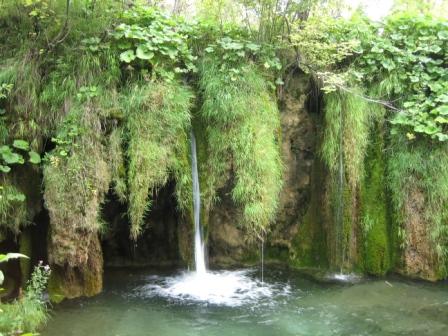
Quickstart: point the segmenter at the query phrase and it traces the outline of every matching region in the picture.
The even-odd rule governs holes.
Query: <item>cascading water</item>
[[[198,171],[196,147],[196,140],[193,132],[191,132],[191,160],[193,191],[193,203],[194,225],[195,232],[194,241],[195,272],[183,272],[179,275],[168,277],[151,277],[149,283],[137,289],[138,296],[159,296],[182,301],[194,301],[219,305],[236,306],[247,304],[252,304],[263,298],[270,297],[281,292],[283,294],[288,293],[289,286],[280,288],[275,284],[267,284],[255,276],[256,270],[251,269],[232,271],[207,271],[205,260],[205,248],[202,235],[202,230],[200,220],[200,211],[201,207],[200,196],[200,189]],[[262,278],[265,276],[262,272]]]
[[[200,196],[200,189],[199,182],[197,161],[196,140],[193,131],[191,131],[191,160],[192,174],[193,196],[193,209],[194,221],[195,235],[194,240],[195,262],[196,274],[206,274],[205,255],[205,251],[202,234],[202,231],[200,223],[200,209],[201,205]]]

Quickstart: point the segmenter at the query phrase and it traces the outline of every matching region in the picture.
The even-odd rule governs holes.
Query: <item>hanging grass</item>
[[[128,181],[129,207],[128,211],[131,224],[131,238],[136,239],[141,231],[145,214],[150,209],[151,203],[150,193],[155,192],[167,182],[171,174],[174,174],[178,181],[178,197],[181,205],[192,196],[187,197],[182,190],[182,186],[190,185],[189,175],[190,167],[180,163],[179,153],[185,152],[185,145],[188,141],[187,131],[190,126],[190,111],[193,95],[188,88],[178,83],[153,82],[155,83],[140,83],[128,89],[121,102],[127,118],[126,130],[128,139]]]
[[[380,105],[368,102],[362,96],[362,91],[358,89],[348,93],[340,90],[324,95],[324,120],[325,126],[321,151],[321,156],[332,174],[336,174],[339,169],[339,164],[340,154],[342,150],[343,167],[345,176],[350,186],[351,190],[355,190],[363,176],[364,172],[364,160],[369,140],[369,134],[372,123],[372,121],[380,119],[384,114],[384,110]]]
[[[45,204],[49,212],[51,228],[51,249],[50,258],[53,263],[60,265],[67,263],[72,267],[85,264],[87,259],[91,237],[102,229],[102,224],[99,218],[99,211],[105,195],[108,190],[111,177],[108,165],[107,151],[102,142],[103,131],[101,120],[98,115],[98,110],[93,103],[88,102],[82,105],[73,106],[65,122],[60,129],[56,138],[57,146],[46,158],[47,162],[44,167],[44,181],[45,189],[44,194]]]
[[[111,170],[112,177],[112,184],[114,191],[120,202],[125,203],[127,199],[126,169],[124,159],[125,155],[123,149],[123,130],[120,126],[120,128],[113,129],[109,137],[109,156],[111,159],[109,162]]]
[[[282,167],[279,150],[278,135],[280,125],[278,109],[268,90],[266,82],[258,73],[254,66],[249,66],[245,74],[230,82],[228,75],[222,71],[217,60],[206,59],[201,63],[200,72],[199,87],[203,98],[203,104],[199,114],[206,127],[206,134],[208,145],[208,161],[203,164],[207,166],[207,182],[203,189],[206,202],[210,206],[216,199],[216,191],[233,175],[234,181],[232,192],[232,199],[242,210],[241,225],[256,235],[260,235],[274,219],[278,203],[278,198],[282,183]]]

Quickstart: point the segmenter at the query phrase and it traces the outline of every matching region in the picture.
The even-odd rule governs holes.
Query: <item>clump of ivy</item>
[[[281,70],[282,66],[280,59],[276,55],[276,48],[271,45],[256,43],[250,39],[238,36],[233,36],[230,31],[229,34],[223,37],[218,37],[214,42],[209,44],[204,50],[208,58],[215,58],[220,60],[220,65],[219,70],[226,75],[226,79],[231,82],[245,76],[251,69],[250,63],[246,62],[247,59],[255,61],[265,69],[277,73]],[[279,85],[284,84],[279,77],[273,81]]]
[[[0,162],[0,172],[5,173],[9,173],[11,170],[11,165],[18,164],[25,164],[24,154],[26,153],[28,156],[28,162],[35,164],[39,164],[41,161],[40,155],[36,152],[30,149],[29,142],[25,140],[16,139],[13,142],[12,146],[6,145],[2,145],[0,148],[1,159]]]
[[[114,45],[120,52],[120,61],[133,67],[141,70],[149,76],[154,78],[160,77],[166,80],[173,80],[177,75],[192,72],[196,72],[196,67],[194,63],[196,59],[188,42],[192,26],[179,19],[175,19],[166,15],[155,8],[149,7],[137,7],[123,13],[122,18],[123,22],[116,26],[110,34],[114,41]]]
[[[448,141],[448,26],[445,21],[426,16],[404,15],[391,16],[387,21],[384,26],[380,27],[383,31],[379,34],[372,35],[372,40],[367,43],[367,48],[355,66],[362,75],[362,80],[366,79],[372,83],[379,83],[383,90],[387,94],[399,111],[391,117],[392,133],[404,133],[410,141],[420,136],[441,141]]]

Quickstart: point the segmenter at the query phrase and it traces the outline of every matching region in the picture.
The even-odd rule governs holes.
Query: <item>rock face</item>
[[[280,100],[281,138],[281,153],[284,166],[283,183],[283,188],[280,195],[280,201],[277,218],[272,235],[272,245],[278,244],[283,245],[289,241],[296,235],[299,224],[306,212],[310,201],[312,169],[315,157],[316,131],[316,124],[309,110],[308,105],[312,90],[308,76],[300,74],[295,74],[286,85]]]
[[[244,238],[244,232],[234,224],[238,219],[239,215],[238,211],[231,199],[229,186],[232,184],[228,182],[227,187],[218,191],[220,202],[213,207],[208,216],[208,245],[209,261],[212,266],[220,266],[224,267],[229,265],[242,264],[249,261],[250,256],[257,253],[257,246],[252,242],[247,242]]]
[[[405,220],[404,223],[404,229],[406,233],[406,242],[403,253],[403,267],[401,271],[404,275],[431,280],[437,280],[437,258],[434,252],[430,237],[429,228],[423,215],[425,206],[425,194],[416,188],[413,188],[412,192],[408,194],[404,207]]]
[[[71,266],[67,264],[60,266],[56,264],[52,264],[52,272],[49,281],[49,291],[52,302],[58,302],[66,298],[74,298],[84,296],[91,296],[101,293],[103,282],[103,256],[100,241],[98,235],[94,234],[85,241],[89,250],[83,263],[76,266]]]

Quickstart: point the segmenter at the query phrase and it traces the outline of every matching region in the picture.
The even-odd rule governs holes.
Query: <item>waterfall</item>
[[[200,220],[200,191],[197,162],[196,140],[193,131],[191,131],[191,159],[193,194],[194,231],[194,240],[195,272],[183,272],[176,276],[171,277],[167,277],[155,285],[151,283],[151,290],[161,296],[165,297],[174,298],[182,301],[186,300],[190,300],[215,304],[233,306],[237,306],[248,303],[252,304],[256,303],[259,299],[272,297],[277,290],[271,285],[263,282],[264,272],[263,268],[264,258],[264,236],[261,237],[262,247],[261,245],[262,280],[255,279],[252,275],[252,270],[244,270],[230,271],[226,270],[214,271],[207,271],[205,260],[205,248]]]
[[[205,274],[206,272],[204,245],[201,228],[200,221],[200,210],[201,206],[200,195],[200,190],[198,172],[197,161],[196,140],[193,131],[191,131],[191,159],[192,171],[193,193],[193,205],[194,223],[195,233],[194,242],[195,260],[196,274]]]

